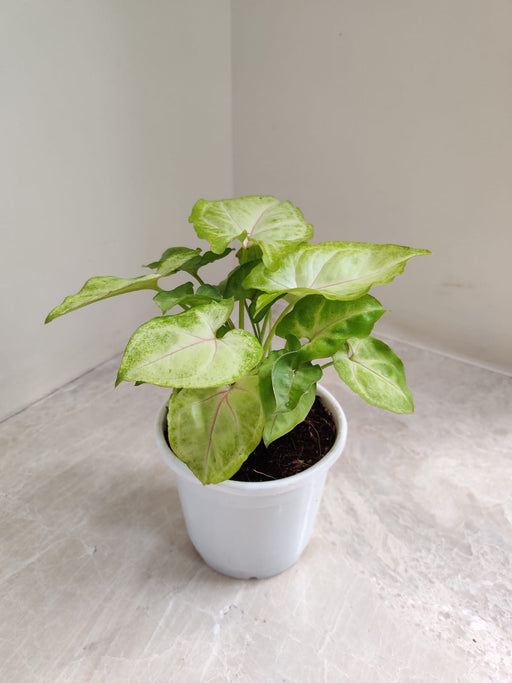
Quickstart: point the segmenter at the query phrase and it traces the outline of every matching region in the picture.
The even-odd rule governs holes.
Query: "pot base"
[[[327,470],[305,485],[286,491],[253,497],[240,495],[230,496],[212,486],[197,485],[193,482],[178,481],[178,489],[188,534],[196,550],[208,565],[217,571],[233,578],[266,578],[278,574],[292,566],[299,558],[310,539],[323,490]]]

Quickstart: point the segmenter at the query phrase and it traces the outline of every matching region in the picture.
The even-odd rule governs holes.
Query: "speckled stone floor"
[[[341,386],[333,372],[323,382],[341,401],[350,423],[346,452],[330,472],[313,539],[297,565],[280,575],[264,581],[226,579],[205,566],[190,544],[184,528],[173,476],[157,453],[153,434],[155,416],[168,391],[147,386],[113,388],[117,361],[108,362],[0,425],[1,581],[0,602],[0,680],[12,682],[162,683],[167,682],[412,683],[512,682],[512,378],[402,344],[391,343],[404,360],[417,407],[414,416],[397,416],[372,408]]]

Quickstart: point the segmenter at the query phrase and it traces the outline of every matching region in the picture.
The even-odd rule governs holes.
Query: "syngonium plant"
[[[211,250],[171,247],[156,261],[144,266],[154,272],[131,279],[108,276],[90,278],[78,293],[68,297],[48,314],[46,322],[88,304],[120,294],[145,289],[156,290],[154,299],[162,314],[141,325],[130,338],[121,361],[116,383],[131,381],[173,388],[168,407],[168,439],[173,451],[205,485],[230,479],[262,439],[267,446],[305,419],[315,399],[316,386],[325,368],[332,365],[342,380],[368,403],[400,414],[414,411],[401,360],[385,343],[369,335],[385,309],[369,292],[372,286],[387,284],[403,271],[407,260],[430,251],[389,244],[346,242],[309,243],[314,229],[292,203],[269,196],[251,196],[215,201],[198,200],[189,219],[199,237],[208,240]],[[204,266],[230,255],[232,242],[239,242],[235,265],[219,285],[205,283],[199,273]],[[169,290],[160,287],[159,280],[180,272],[194,278]],[[272,348],[277,337],[282,340],[279,348]]]

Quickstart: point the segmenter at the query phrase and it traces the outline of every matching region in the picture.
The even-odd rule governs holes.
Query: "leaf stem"
[[[323,371],[326,368],[334,365],[334,361],[331,361],[325,364],[320,366]]]

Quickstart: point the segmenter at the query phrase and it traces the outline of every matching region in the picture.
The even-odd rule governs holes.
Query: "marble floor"
[[[341,401],[350,423],[346,451],[330,473],[313,539],[297,565],[280,575],[264,581],[229,579],[210,570],[194,552],[184,528],[173,476],[159,456],[154,441],[154,418],[168,391],[148,386],[113,386],[118,360],[110,361],[0,424],[1,563],[0,568],[0,680],[10,683],[40,682],[135,683],[269,682],[284,683],[464,683],[512,681],[512,378],[405,345],[392,343],[405,362],[416,405],[414,416],[397,416],[369,407],[337,382],[335,374],[327,374],[324,383]]]

